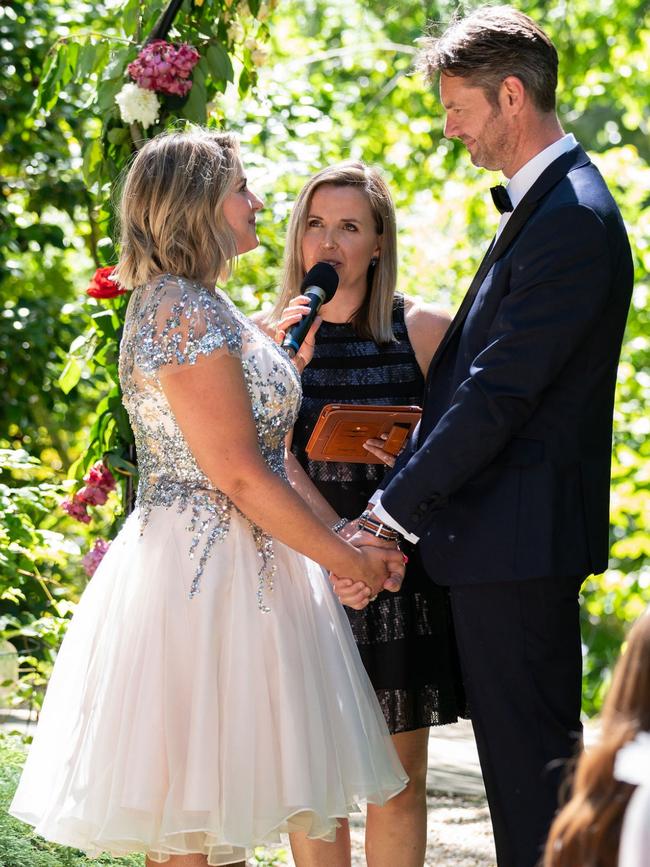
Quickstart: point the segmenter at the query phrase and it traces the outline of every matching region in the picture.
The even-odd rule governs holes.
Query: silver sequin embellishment
[[[190,508],[192,541],[187,557],[198,561],[189,596],[199,593],[201,580],[214,546],[228,535],[232,510],[237,508],[224,493],[216,488],[199,468],[182,435],[160,386],[157,374],[161,367],[197,364],[204,357],[221,351],[240,358],[258,435],[260,451],[271,471],[286,478],[284,459],[284,438],[294,424],[300,402],[300,381],[295,369],[281,350],[247,319],[224,294],[180,277],[165,275],[153,283],[135,289],[129,304],[120,351],[120,379],[126,408],[134,431],[140,476],[137,498],[142,530],[146,526],[153,509],[174,507],[181,513]],[[250,524],[251,532],[260,560],[257,600],[260,611],[269,612],[264,595],[272,591],[275,567],[272,539],[257,526]]]

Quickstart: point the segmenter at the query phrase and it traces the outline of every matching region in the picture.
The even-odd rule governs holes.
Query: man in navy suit
[[[418,544],[431,579],[449,587],[458,647],[493,823],[499,867],[532,867],[537,863],[554,812],[564,764],[580,748],[581,660],[578,599],[584,577],[605,570],[608,558],[608,509],[613,407],[617,365],[632,288],[632,257],[620,214],[600,174],[572,135],[564,135],[555,112],[558,54],[547,36],[529,17],[509,7],[483,7],[453,25],[438,39],[427,39],[421,61],[429,80],[440,75],[440,97],[446,113],[445,135],[463,141],[475,165],[504,172],[510,183],[493,194],[503,212],[498,232],[429,368],[422,420],[416,443],[399,460],[364,526],[388,537],[395,531]],[[363,593],[343,582],[339,591],[344,602],[364,604]],[[356,540],[372,541],[362,530]]]

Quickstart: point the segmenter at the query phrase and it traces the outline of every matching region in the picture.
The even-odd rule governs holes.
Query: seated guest
[[[545,852],[544,867],[618,867],[647,867],[650,862],[650,614],[646,612],[630,630],[627,646],[615,669],[610,689],[603,707],[601,736],[598,744],[581,755],[577,765],[570,799],[556,817],[551,828]],[[636,785],[642,782],[645,769],[645,785],[635,791]],[[622,840],[621,831],[623,824],[625,828]]]

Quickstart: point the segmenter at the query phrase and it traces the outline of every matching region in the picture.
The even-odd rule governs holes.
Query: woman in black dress
[[[304,450],[322,407],[328,403],[383,404],[421,404],[426,373],[431,359],[450,321],[446,314],[395,292],[397,269],[395,214],[390,192],[377,171],[359,162],[349,162],[323,169],[307,182],[295,203],[289,227],[282,291],[266,326],[280,342],[287,328],[307,313],[304,296],[298,295],[304,274],[319,261],[329,262],[338,272],[339,285],[333,299],[321,308],[321,316],[301,347],[303,398],[290,449],[295,457],[290,475],[296,488],[333,526],[360,515],[393,460],[377,441],[367,441],[368,451],[382,458],[383,464],[312,462]],[[426,786],[428,726],[454,722],[465,707],[445,588],[435,585],[425,573],[416,548],[407,548],[409,561],[402,589],[397,593],[383,592],[363,610],[346,609],[358,648],[383,710],[397,750],[411,781],[407,789],[383,807],[367,806],[366,853],[369,867],[423,867],[426,847]],[[333,844],[304,840],[305,852],[314,867],[328,864]],[[339,830],[335,846],[350,850],[348,827]],[[343,535],[356,531],[356,521],[342,528]]]

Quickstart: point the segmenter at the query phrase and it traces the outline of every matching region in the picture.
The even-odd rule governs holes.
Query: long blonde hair
[[[113,277],[128,290],[145,283],[157,274],[169,273],[196,280],[215,279],[228,273],[228,263],[236,253],[235,238],[223,215],[223,202],[235,182],[239,151],[238,139],[233,135],[196,128],[186,132],[170,132],[159,135],[147,142],[137,154],[127,174],[122,191],[119,215],[121,234],[120,257]]]
[[[646,612],[634,625],[630,631],[626,650],[618,661],[603,709],[600,743],[581,755],[576,768],[571,798],[558,814],[551,827],[544,858],[544,867],[616,867],[624,813],[635,787],[614,778],[614,764],[618,750],[642,731],[650,732],[650,613]]]
[[[281,288],[278,299],[269,318],[275,322],[290,300],[298,294],[305,272],[301,248],[312,198],[317,189],[325,185],[337,187],[354,187],[365,195],[369,203],[377,232],[381,237],[381,253],[376,264],[371,264],[368,271],[368,289],[363,303],[352,320],[356,333],[360,336],[372,339],[379,344],[386,344],[395,339],[392,328],[392,316],[397,275],[397,249],[395,211],[390,191],[377,170],[359,161],[347,161],[323,169],[313,176],[304,186],[295,202],[289,223]]]

